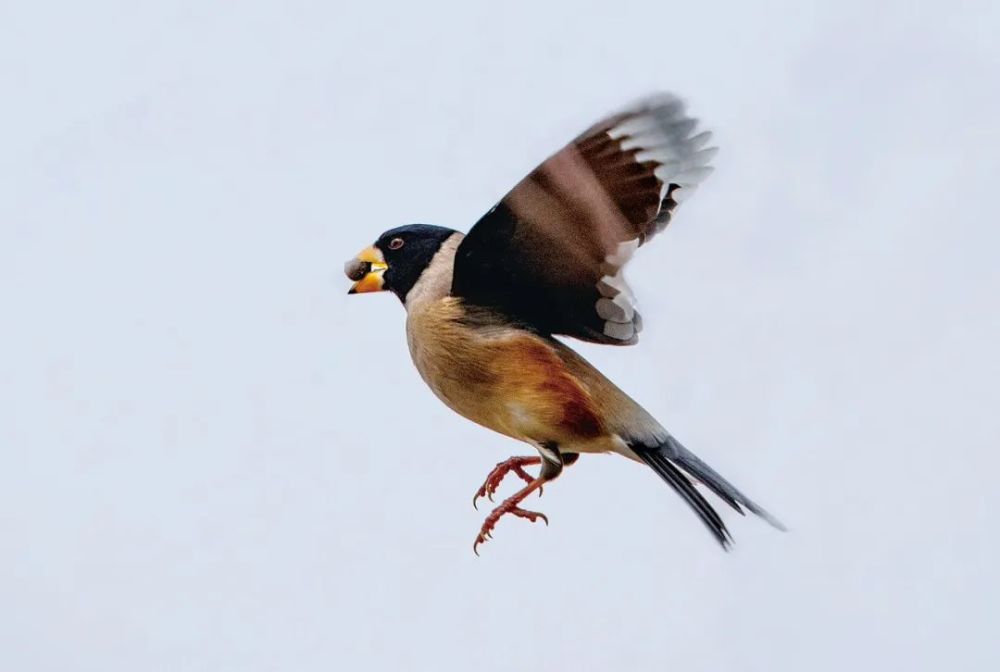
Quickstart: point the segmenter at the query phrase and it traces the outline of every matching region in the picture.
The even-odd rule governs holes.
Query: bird
[[[406,311],[406,339],[415,369],[437,397],[458,414],[482,426],[533,447],[537,454],[513,457],[496,464],[472,499],[475,506],[482,496],[492,500],[504,478],[512,473],[526,485],[492,509],[472,543],[476,554],[504,515],[548,523],[546,515],[522,508],[523,501],[559,476],[583,454],[614,453],[649,467],[684,500],[724,550],[734,541],[723,519],[698,488],[699,483],[743,516],[746,509],[782,531],[785,526],[683,445],[648,412],[566,343],[566,339],[624,347],[637,343],[643,323],[623,271],[634,252],[664,231],[680,206],[712,171],[711,161],[717,151],[679,96],[656,92],[607,115],[536,167],[471,227],[467,234],[440,225],[410,224],[390,229],[344,265],[352,295],[387,291],[398,297]],[[524,467],[539,467],[535,476]]]

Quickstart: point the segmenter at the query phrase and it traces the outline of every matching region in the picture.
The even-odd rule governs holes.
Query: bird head
[[[419,224],[398,227],[384,232],[373,245],[364,249],[354,258],[345,263],[345,273],[354,283],[349,290],[349,294],[391,291],[403,301],[443,244],[456,231],[443,227]]]

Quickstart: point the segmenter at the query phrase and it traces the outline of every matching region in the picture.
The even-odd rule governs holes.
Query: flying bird
[[[745,508],[781,530],[782,524],[679,442],[655,418],[556,335],[620,347],[637,343],[643,322],[622,272],[633,253],[668,227],[677,208],[711,172],[710,162],[717,150],[677,96],[658,93],[598,122],[537,167],[476,223],[467,235],[445,227],[417,224],[391,228],[344,266],[354,294],[384,291],[393,292],[405,306],[407,342],[415,367],[436,396],[457,413],[487,428],[531,445],[538,455],[511,458],[496,465],[472,499],[492,498],[504,477],[512,473],[527,484],[488,514],[472,546],[477,553],[503,515],[548,522],[543,514],[521,508],[523,501],[584,454],[615,453],[647,465],[681,496],[724,549],[733,542],[724,521],[695,485],[700,483],[739,513]],[[524,467],[539,466],[536,477]]]

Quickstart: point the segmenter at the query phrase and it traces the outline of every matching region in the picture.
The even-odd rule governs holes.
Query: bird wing
[[[695,133],[698,121],[686,114],[684,102],[671,94],[661,94],[647,98],[599,122],[537,167],[476,223],[457,250],[452,294],[476,305],[488,306],[549,334],[562,334],[593,342],[623,345],[636,343],[641,323],[632,292],[622,276],[622,269],[635,250],[665,228],[677,207],[713,169],[708,165],[717,148],[703,148],[711,138],[710,132]]]

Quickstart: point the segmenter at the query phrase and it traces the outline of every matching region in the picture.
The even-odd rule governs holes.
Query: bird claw
[[[534,457],[512,457],[507,460],[497,463],[473,498],[474,509],[478,510],[478,500],[483,497],[488,498],[490,502],[494,502],[494,496],[507,473],[513,472],[529,485],[535,480],[523,467],[527,465],[541,464],[541,457]]]
[[[522,509],[518,505],[537,489],[542,495],[543,483],[542,478],[534,478],[524,469],[524,465],[541,465],[541,457],[513,457],[505,461],[497,463],[473,498],[473,505],[478,511],[478,500],[482,497],[487,497],[491,502],[504,477],[511,472],[528,483],[528,485],[496,507],[486,518],[473,545],[474,554],[479,555],[479,546],[492,538],[493,529],[501,517],[506,514],[511,514],[517,517],[526,519],[533,523],[541,519],[547,527],[549,523],[547,516],[541,513]]]
[[[473,551],[477,557],[480,555],[478,549],[479,545],[484,544],[487,540],[492,539],[492,535],[489,531],[485,531],[481,530],[475,541],[473,545]]]
[[[496,508],[485,520],[473,546],[474,554],[479,555],[478,546],[493,538],[492,533],[496,524],[503,515],[510,514],[516,517],[522,518],[534,523],[540,520],[548,527],[549,521],[545,514],[538,512],[522,509],[515,505],[520,501],[516,495]]]
[[[526,519],[533,523],[540,519],[541,519],[547,527],[549,523],[547,516],[545,514],[538,512],[530,511],[518,508],[514,508],[508,512],[518,517]]]

